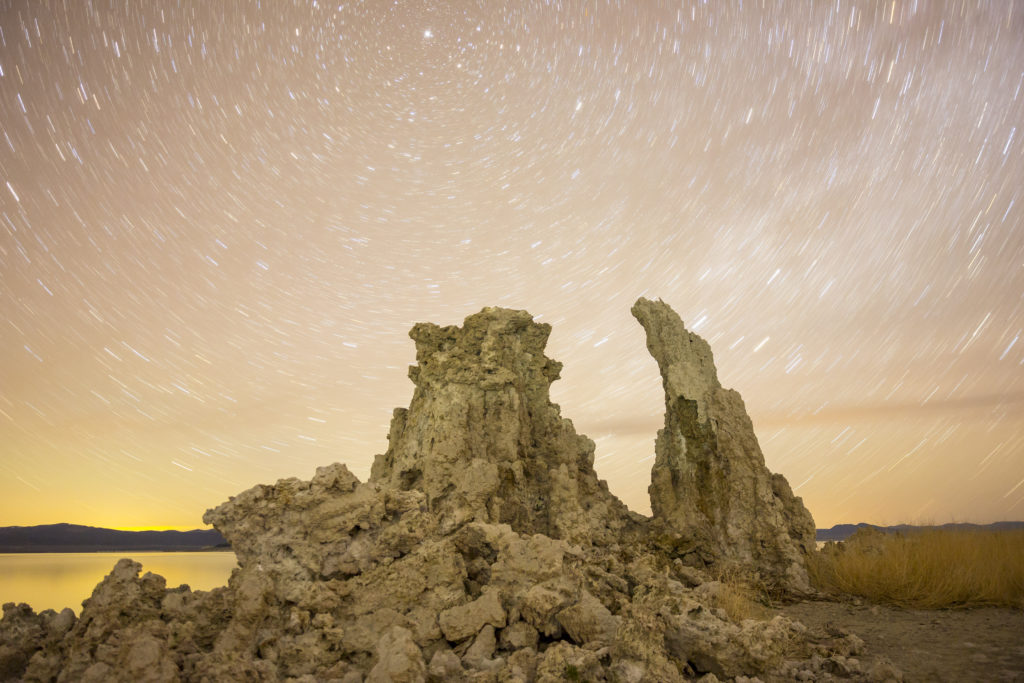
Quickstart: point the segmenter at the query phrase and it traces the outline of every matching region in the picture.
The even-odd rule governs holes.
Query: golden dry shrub
[[[747,619],[767,620],[772,614],[767,605],[771,602],[769,592],[764,583],[756,574],[748,569],[732,565],[726,565],[711,572],[717,588],[709,593],[710,601],[713,607],[723,609],[731,621],[738,624]]]
[[[874,602],[921,608],[943,608],[967,606],[994,605],[1024,608],[1024,530],[989,531],[932,529],[891,534],[864,527],[843,543],[829,543],[812,557],[809,563],[809,572],[815,585],[823,591],[861,597]]]

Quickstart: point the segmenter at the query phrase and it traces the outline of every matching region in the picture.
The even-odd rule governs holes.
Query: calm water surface
[[[80,615],[82,601],[90,596],[94,588],[112,569],[119,559],[128,557],[142,564],[141,577],[148,571],[163,576],[169,589],[186,583],[194,590],[206,590],[225,585],[232,571],[237,565],[235,553],[231,552],[128,552],[106,553],[38,553],[0,554],[0,604],[10,602],[27,603],[37,612],[47,609],[60,610],[68,606]]]

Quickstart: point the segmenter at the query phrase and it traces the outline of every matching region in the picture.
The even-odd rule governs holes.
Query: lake
[[[10,602],[27,603],[38,613],[45,609],[60,610],[67,606],[80,616],[82,601],[90,596],[94,588],[112,569],[119,559],[128,557],[142,564],[140,576],[149,571],[165,577],[168,589],[186,583],[194,590],[206,590],[225,585],[232,571],[237,565],[235,553],[229,551],[195,552],[138,552],[126,551],[95,553],[32,553],[0,554],[0,604]]]

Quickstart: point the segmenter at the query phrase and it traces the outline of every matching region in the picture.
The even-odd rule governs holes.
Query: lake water
[[[165,577],[169,589],[186,583],[194,590],[206,590],[225,585],[237,563],[234,552],[128,552],[105,553],[36,553],[0,554],[0,604],[9,602],[28,603],[37,613],[45,609],[60,610],[68,606],[80,615],[82,601],[90,596],[94,588],[112,569],[119,559],[128,557],[142,564],[141,576],[148,571]]]

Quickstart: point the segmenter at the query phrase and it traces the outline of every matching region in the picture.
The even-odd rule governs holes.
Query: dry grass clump
[[[828,544],[812,557],[808,567],[812,580],[821,590],[859,596],[873,602],[920,608],[939,608],[990,605],[1024,608],[1024,530],[992,531],[946,530],[925,530],[900,534],[887,534],[875,529],[862,529],[841,544]]]
[[[714,590],[709,591],[711,607],[723,609],[730,620],[737,624],[746,619],[764,620],[770,617],[771,613],[767,606],[770,602],[768,593],[764,585],[757,576],[739,568],[730,566],[713,572]]]

